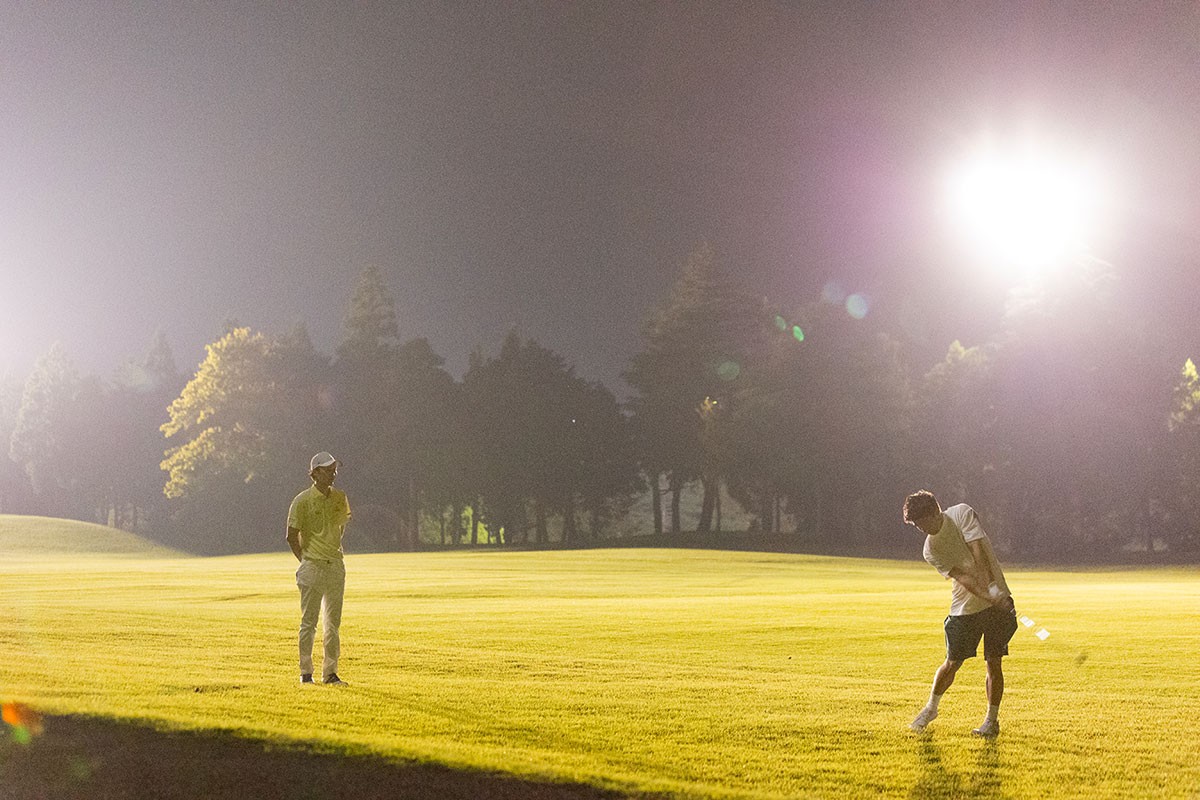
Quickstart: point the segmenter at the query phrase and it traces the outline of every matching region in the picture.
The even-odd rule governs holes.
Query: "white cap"
[[[313,456],[310,462],[310,472],[318,468],[336,464],[340,464],[330,453],[323,451]]]

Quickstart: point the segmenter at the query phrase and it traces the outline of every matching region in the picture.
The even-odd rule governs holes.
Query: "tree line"
[[[511,331],[495,353],[473,352],[459,380],[424,338],[401,341],[394,302],[380,269],[368,268],[348,300],[341,339],[332,355],[317,351],[303,325],[274,337],[230,321],[192,375],[181,374],[163,335],[106,380],[79,374],[60,345],[41,357],[25,380],[0,381],[0,512],[44,514],[103,522],[197,553],[225,553],[280,549],[286,503],[305,483],[308,456],[326,448],[346,463],[340,483],[350,492],[358,548],[403,550],[430,545],[587,545],[633,530],[666,545],[720,532],[735,504],[743,535],[798,549],[889,554],[913,549],[899,522],[899,502],[914,488],[930,488],[947,502],[967,500],[980,509],[998,547],[1012,558],[1068,560],[1154,556],[1192,559],[1200,546],[1200,380],[1194,363],[1165,364],[1160,331],[1121,304],[1109,265],[1095,261],[1012,296],[1002,323],[987,341],[969,348],[953,341],[937,364],[920,364],[905,339],[827,299],[779,309],[728,277],[707,245],[690,254],[668,296],[646,317],[640,348],[623,375],[633,393],[624,403],[600,383],[583,378],[553,350]],[[685,526],[693,493],[695,524]]]

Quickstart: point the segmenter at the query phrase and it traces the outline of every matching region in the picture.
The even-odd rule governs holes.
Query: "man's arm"
[[[989,596],[989,582],[982,576],[976,567],[969,570],[962,567],[954,567],[949,572],[949,576],[965,588],[972,594],[991,603],[995,602],[996,598]]]
[[[985,552],[985,539],[977,539],[967,542],[973,557],[977,572],[987,585],[990,585],[997,582],[997,577],[992,573],[991,566],[991,561],[987,556]]]
[[[293,553],[299,562],[302,558],[302,551],[300,535],[301,533],[299,529],[289,526],[287,529],[287,541]]]
[[[967,542],[973,561],[973,567],[970,571],[962,568],[956,568],[950,573],[953,577],[973,594],[993,604],[1002,605],[1008,600],[1008,594],[999,588],[1000,594],[992,594],[992,587],[998,584],[997,576],[993,574],[991,567],[992,563],[984,551],[986,539],[977,539]]]

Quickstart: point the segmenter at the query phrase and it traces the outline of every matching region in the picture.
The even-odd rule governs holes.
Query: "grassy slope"
[[[125,555],[143,557],[178,556],[183,555],[130,533],[101,525],[71,520],[32,516],[0,515],[0,556],[7,558],[21,558],[36,557],[46,554],[103,554],[111,556]]]
[[[923,564],[680,550],[351,556],[343,636],[346,690],[297,686],[293,666],[297,602],[290,554],[174,560],[55,555],[11,564],[0,589],[1,650],[10,656],[0,660],[0,698],[20,698],[49,711],[149,720],[168,727],[224,730],[277,741],[310,741],[336,750],[684,796],[754,797],[847,796],[1188,796],[1200,791],[1200,769],[1192,757],[1197,701],[1193,624],[1200,610],[1200,574],[1195,570],[1058,573],[1009,570],[1021,610],[1053,631],[1045,643],[1019,630],[1008,665],[1003,736],[995,746],[969,737],[984,709],[981,662],[966,665],[928,736],[914,736],[904,728],[923,701],[942,652],[941,628],[949,588]]]

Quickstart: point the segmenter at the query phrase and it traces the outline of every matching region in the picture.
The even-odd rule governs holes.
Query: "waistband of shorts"
[[[321,559],[304,556],[302,561],[326,565],[330,565],[343,563],[343,559]]]

